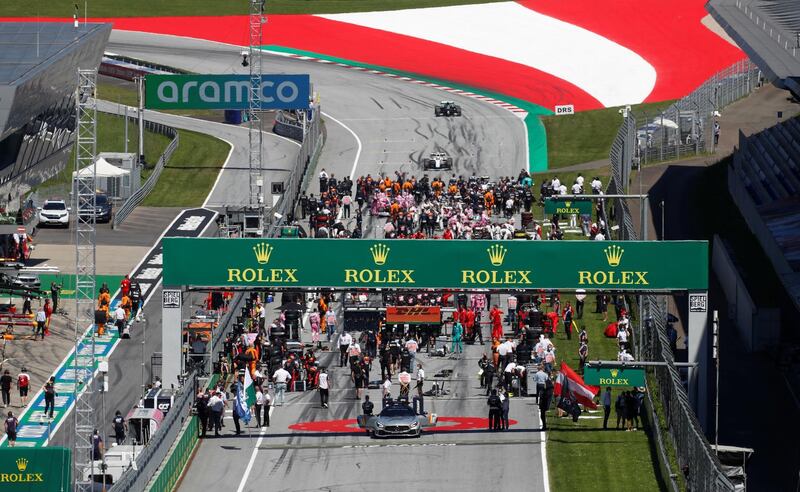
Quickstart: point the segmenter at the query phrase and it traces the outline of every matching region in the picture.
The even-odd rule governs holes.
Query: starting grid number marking
[[[145,268],[139,273],[134,278],[139,279],[154,280],[161,276],[162,270],[161,268]]]
[[[195,231],[203,222],[205,218],[204,216],[191,216],[184,219],[182,224],[177,227],[177,230],[186,231]]]
[[[48,430],[47,426],[36,426],[26,425],[20,427],[18,431],[18,437],[34,439],[39,439],[43,437]]]

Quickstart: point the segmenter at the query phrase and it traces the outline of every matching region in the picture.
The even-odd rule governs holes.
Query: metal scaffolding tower
[[[249,0],[250,4],[249,27],[249,48],[248,52],[249,62],[250,90],[248,120],[249,124],[249,157],[250,183],[250,207],[261,208],[263,204],[262,149],[262,141],[261,122],[259,114],[261,105],[262,43],[262,33],[263,25],[266,21],[265,11],[265,0]]]
[[[94,351],[95,339],[95,329],[91,330],[90,351],[79,352],[86,328],[93,325],[96,278],[95,258],[96,254],[95,206],[96,200],[96,170],[94,166],[96,155],[97,110],[96,105],[96,70],[79,70],[76,97],[76,126],[77,130],[75,170],[76,174],[73,187],[73,215],[75,219],[75,245],[76,249],[75,292],[76,311],[74,328],[75,344],[74,371],[74,393],[75,399],[73,459],[76,491],[92,491],[92,480],[83,480],[83,470],[91,467],[94,476],[92,454],[92,436],[95,425],[95,417],[92,402],[91,378],[95,363]],[[78,171],[91,166],[91,174],[82,176]],[[81,216],[80,211],[89,209],[93,212]]]

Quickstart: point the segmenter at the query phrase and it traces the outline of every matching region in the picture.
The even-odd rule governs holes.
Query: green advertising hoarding
[[[247,75],[206,75],[188,74],[174,75],[147,75],[145,81],[145,108],[150,109],[248,109],[251,89],[251,78]],[[272,109],[309,109],[310,95],[310,75],[298,75],[280,74],[272,75],[262,74],[261,78],[259,107],[263,110]]]
[[[53,447],[43,448],[7,447],[0,449],[0,490],[4,492],[24,491],[29,492],[63,492],[71,490],[71,451],[65,448]]]
[[[592,368],[586,367],[584,371],[584,380],[587,384],[605,387],[611,386],[634,387],[645,386],[645,370],[642,368]]]
[[[545,214],[548,215],[558,214],[560,215],[565,214],[592,215],[593,202],[590,200],[567,200],[555,198],[549,198],[545,200],[544,206]]]
[[[164,286],[241,287],[315,287],[360,288],[535,289],[708,290],[708,243],[704,241],[617,242],[597,241],[503,241],[320,239],[261,239],[163,238]]]

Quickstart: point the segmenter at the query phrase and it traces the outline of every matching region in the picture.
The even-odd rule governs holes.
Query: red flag
[[[596,409],[597,407],[593,400],[594,396],[599,392],[600,388],[596,386],[587,385],[580,376],[571,369],[566,363],[562,362],[560,369],[554,388],[554,394],[561,397],[562,387],[566,387],[566,391],[572,399],[590,409]],[[565,385],[565,379],[570,380]]]

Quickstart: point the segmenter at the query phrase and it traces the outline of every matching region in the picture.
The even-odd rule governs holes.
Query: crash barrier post
[[[273,222],[267,234],[268,237],[276,237],[282,225],[289,223],[290,215],[294,217],[300,194],[306,188],[309,171],[314,168],[324,141],[321,129],[321,109],[318,104],[314,109],[312,118],[306,125],[306,131],[301,143],[301,147],[288,180],[284,189],[284,193],[274,211],[282,216]]]
[[[662,296],[648,294],[640,296],[638,308],[643,325],[633,337],[633,352],[637,360],[667,362],[664,366],[648,368],[654,376],[664,416],[679,466],[687,483],[687,490],[698,491],[733,491],[734,487],[726,475],[716,455],[713,451],[692,409],[667,339],[667,315]],[[639,235],[634,225],[633,217],[626,201],[622,199],[614,199],[614,222],[619,226],[618,240],[639,240]],[[622,166],[627,165],[627,157],[620,153],[610,155],[612,171],[606,194],[620,193],[625,186],[617,181],[623,174]],[[654,417],[655,438],[659,447],[659,454],[662,460],[667,458],[656,415]],[[668,471],[670,487],[675,487],[674,480],[675,471],[670,471],[668,461],[662,464]],[[616,140],[629,138],[629,132],[620,130]],[[654,408],[651,398],[648,403]]]
[[[732,103],[748,95],[760,86],[762,77],[761,70],[746,57],[712,76],[692,92],[667,108],[657,112],[637,111],[636,118],[640,124],[631,132],[627,132],[625,136],[631,140],[626,142],[624,146],[631,148],[633,155],[623,157],[635,160],[636,165],[641,164],[679,159],[703,153],[713,153],[717,149],[714,140],[716,114]],[[628,181],[619,181],[620,189],[627,189]],[[629,173],[623,172],[621,178],[630,178]],[[726,128],[719,128],[723,133]]]
[[[145,120],[145,130],[164,135],[172,139],[162,155],[160,156],[151,173],[139,189],[128,198],[115,212],[112,222],[112,228],[117,228],[149,194],[155,187],[162,171],[179,144],[179,134],[176,129],[159,123]],[[129,117],[133,123],[136,119]]]
[[[187,375],[186,382],[178,389],[173,405],[162,422],[161,426],[153,436],[136,459],[136,466],[128,469],[116,483],[111,488],[112,492],[144,492],[151,480],[168,462],[163,461],[176,441],[185,437],[185,433],[190,429],[192,424],[187,423],[187,419],[196,418],[192,415],[199,382],[198,374],[194,371]],[[235,320],[234,313],[238,312],[244,296],[237,293],[229,305],[228,311],[224,314],[219,324],[223,328],[213,335],[211,346],[213,355],[215,350],[221,347],[226,335],[231,329]],[[194,448],[192,445],[182,466],[178,467],[175,462],[171,465],[177,467],[176,472],[178,478]],[[198,435],[195,426],[194,436]],[[150,490],[163,490],[152,488]]]

